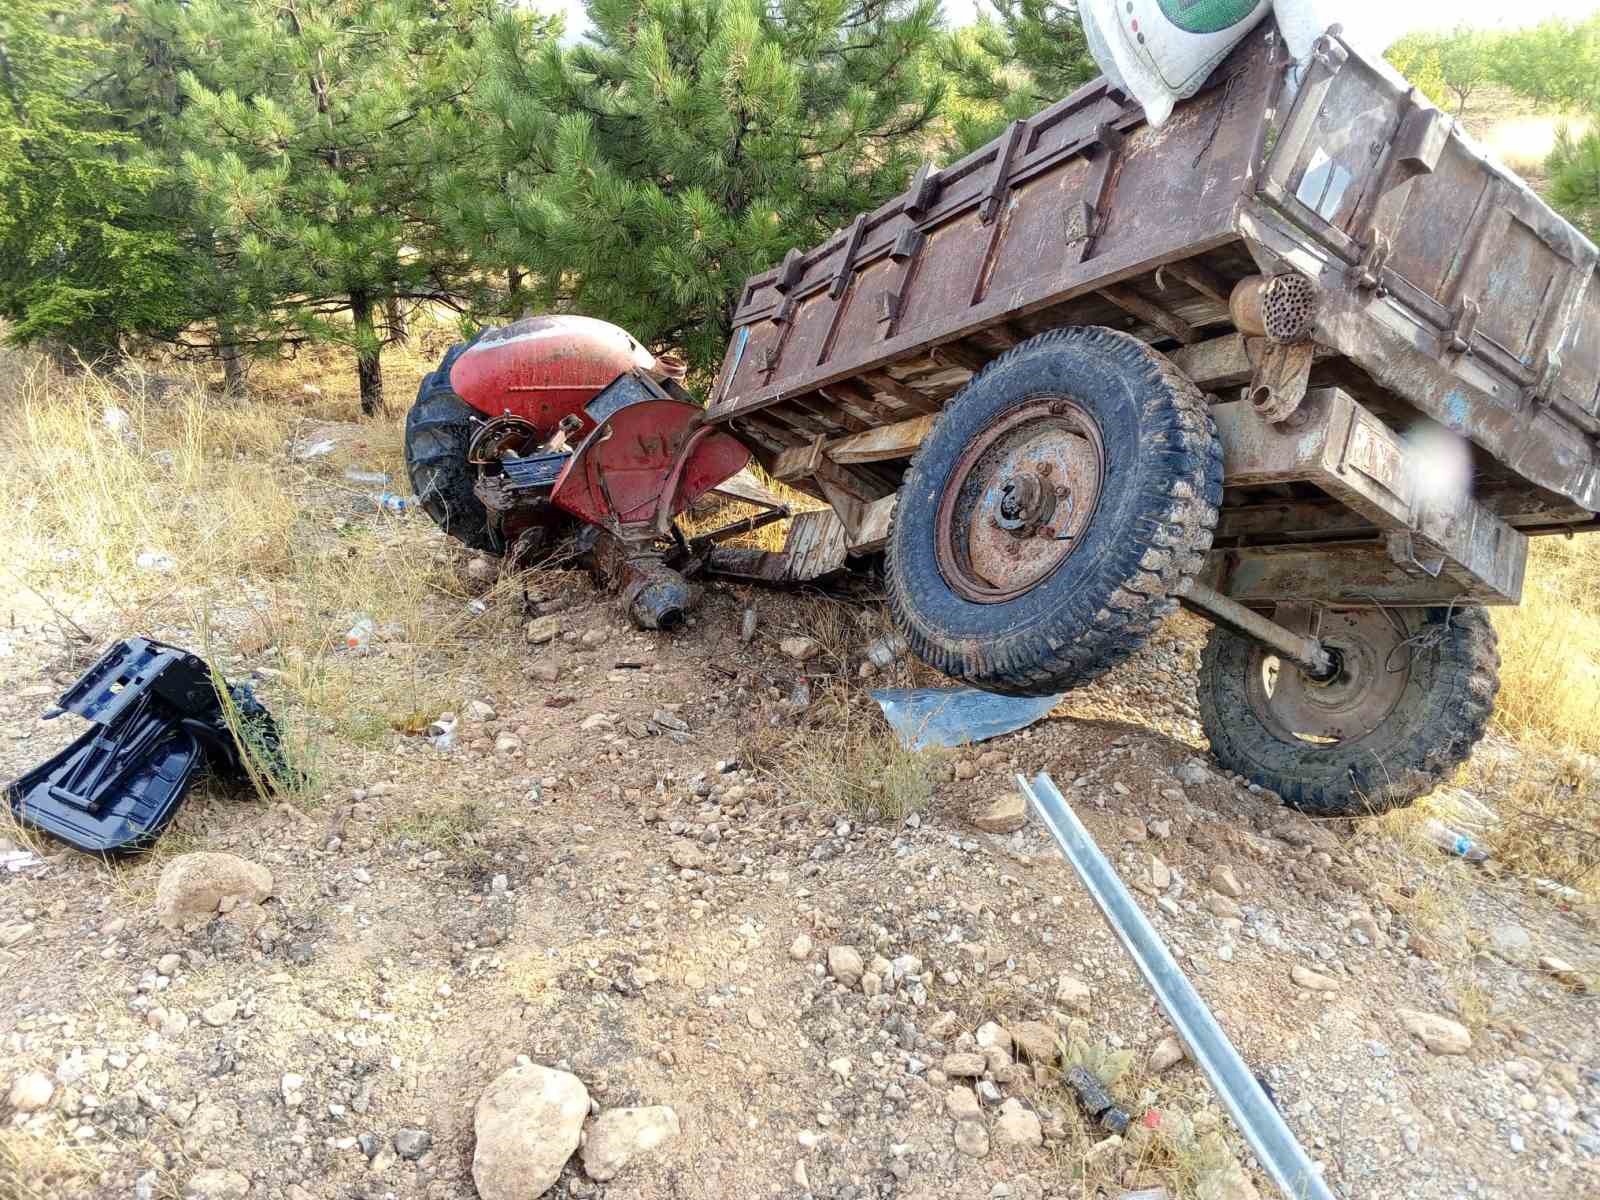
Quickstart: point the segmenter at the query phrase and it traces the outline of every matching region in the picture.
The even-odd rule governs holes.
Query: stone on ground
[[[250,1180],[238,1171],[222,1168],[199,1170],[190,1179],[183,1193],[188,1200],[242,1200],[250,1192]]]
[[[635,1156],[655,1149],[681,1132],[679,1120],[674,1110],[666,1105],[606,1110],[591,1123],[582,1150],[583,1168],[592,1180],[603,1181],[611,1179]]]
[[[1472,1044],[1470,1033],[1464,1025],[1441,1016],[1410,1009],[1397,1009],[1395,1013],[1409,1033],[1417,1037],[1430,1052],[1440,1055],[1459,1055],[1467,1053]]]
[[[1036,1113],[1025,1107],[1019,1099],[1013,1097],[1006,1100],[1001,1106],[994,1126],[993,1137],[1003,1145],[1034,1147],[1043,1146],[1042,1126]]]
[[[475,1113],[476,1147],[471,1170],[481,1200],[535,1200],[555,1184],[567,1160],[578,1148],[584,1120],[589,1114],[589,1093],[580,1079],[568,1073],[532,1064],[510,1068],[495,1078],[480,1096]]]
[[[1023,827],[1026,819],[1025,801],[1019,793],[1012,791],[1000,795],[978,810],[971,817],[971,823],[981,831],[999,834],[1011,833]]]
[[[1299,964],[1295,964],[1291,969],[1291,981],[1297,986],[1310,990],[1328,992],[1337,991],[1340,985],[1337,980]]]
[[[161,924],[169,930],[207,921],[227,899],[248,903],[260,903],[273,893],[273,877],[269,870],[236,855],[220,852],[193,852],[180,855],[170,861],[162,871],[156,891],[156,914]]]
[[[1169,1035],[1161,1040],[1151,1052],[1149,1066],[1151,1070],[1159,1073],[1168,1069],[1186,1057],[1186,1051],[1181,1041],[1175,1036]]]
[[[852,947],[844,945],[835,945],[828,949],[828,968],[831,975],[847,988],[855,986],[859,981],[865,970],[865,965],[859,953]]]
[[[32,1112],[45,1108],[50,1102],[55,1090],[53,1082],[50,1077],[38,1072],[29,1072],[17,1076],[13,1082],[8,1097],[9,1104],[16,1112]]]
[[[1048,1025],[1039,1021],[1024,1021],[1013,1024],[1010,1029],[1014,1044],[1021,1057],[1035,1063],[1053,1064],[1057,1058],[1058,1046],[1055,1031]]]

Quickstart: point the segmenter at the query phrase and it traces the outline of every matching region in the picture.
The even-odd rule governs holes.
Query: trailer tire
[[[982,689],[1012,695],[1048,695],[1084,684],[1131,656],[1175,607],[1177,587],[1200,569],[1209,548],[1221,498],[1222,451],[1203,395],[1168,359],[1131,336],[1097,326],[1052,330],[1021,343],[985,366],[949,403],[913,458],[899,493],[886,548],[887,600],[895,625],[918,656],[940,671]],[[1020,495],[1014,482],[1031,471],[1067,501],[1066,516],[1048,509],[1036,529],[1007,541],[992,529],[1016,515],[996,494]],[[1025,561],[1023,588],[996,583],[996,553]],[[1075,437],[1085,444],[1069,452],[1057,449]],[[1050,475],[1038,463],[1057,458]]]
[[[1437,607],[1427,609],[1325,615],[1322,636],[1349,663],[1359,656],[1381,673],[1371,686],[1388,693],[1381,712],[1369,706],[1356,728],[1372,727],[1351,737],[1306,739],[1273,708],[1289,667],[1279,664],[1274,686],[1264,683],[1272,652],[1214,626],[1202,656],[1197,693],[1200,721],[1218,763],[1282,797],[1287,805],[1321,817],[1353,817],[1404,807],[1430,791],[1468,757],[1485,732],[1497,693],[1499,660],[1495,632],[1484,609],[1477,607]],[[1378,622],[1401,623],[1385,638]],[[1327,632],[1327,622],[1342,619],[1343,631]],[[1345,713],[1355,713],[1355,702],[1344,704]],[[1360,635],[1363,626],[1381,636]],[[1340,687],[1338,676],[1323,687]],[[1312,689],[1292,677],[1307,695]]]
[[[473,549],[499,554],[502,548],[489,524],[488,511],[474,491],[474,474],[466,456],[474,420],[483,417],[452,390],[449,379],[450,367],[471,342],[454,345],[446,353],[438,369],[423,378],[416,401],[407,415],[404,440],[405,460],[413,491],[422,507],[445,533]]]

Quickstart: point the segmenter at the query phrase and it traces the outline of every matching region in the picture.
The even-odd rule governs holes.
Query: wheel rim
[[[1076,551],[1098,504],[1105,473],[1104,453],[1098,425],[1080,405],[1066,397],[1050,395],[1033,399],[993,423],[962,453],[941,495],[935,528],[937,564],[949,587],[965,598],[981,604],[1010,601],[1046,581]]]
[[[1283,741],[1332,746],[1366,736],[1383,724],[1398,706],[1410,681],[1412,666],[1411,650],[1402,643],[1411,635],[1400,618],[1378,611],[1324,613],[1318,637],[1338,662],[1335,674],[1327,681],[1316,681],[1264,648],[1256,647],[1248,659],[1248,701],[1258,717]]]

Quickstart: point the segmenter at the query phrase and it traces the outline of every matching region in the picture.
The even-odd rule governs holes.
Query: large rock
[[[1417,1037],[1430,1052],[1440,1055],[1465,1055],[1471,1047],[1471,1036],[1466,1027],[1457,1022],[1437,1015],[1409,1009],[1397,1009],[1395,1013],[1409,1033]]]
[[[1055,993],[1056,1002],[1076,1011],[1088,1011],[1092,995],[1090,986],[1083,981],[1069,974],[1062,974],[1058,977]]]
[[[554,1185],[568,1159],[578,1149],[583,1123],[589,1112],[589,1096],[585,1085],[574,1075],[537,1065],[513,1067],[496,1077],[480,1096],[475,1113],[476,1146],[472,1170],[477,1192],[483,1200],[533,1200]]]
[[[583,1170],[595,1181],[610,1180],[635,1156],[655,1149],[681,1132],[679,1120],[674,1110],[666,1105],[607,1110],[591,1123],[582,1151]]]
[[[158,920],[170,930],[206,922],[229,897],[243,903],[260,903],[272,894],[274,883],[271,871],[236,855],[218,852],[195,852],[178,855],[165,866],[159,879],[155,900]]]
[[[1043,1022],[1030,1020],[1016,1023],[1011,1026],[1011,1033],[1015,1046],[1021,1057],[1035,1063],[1054,1064],[1058,1054],[1058,1045],[1055,1031]]]

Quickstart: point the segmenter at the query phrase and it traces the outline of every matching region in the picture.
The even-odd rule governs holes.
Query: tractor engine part
[[[1264,336],[1276,343],[1285,345],[1306,340],[1311,336],[1317,315],[1319,292],[1315,283],[1298,273],[1290,272],[1269,277],[1257,275],[1245,278],[1234,287],[1229,298],[1230,315],[1239,331],[1249,336]]]

